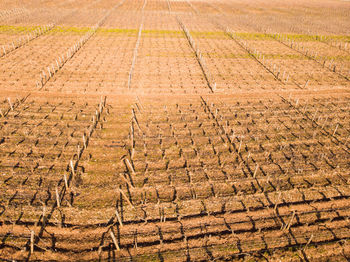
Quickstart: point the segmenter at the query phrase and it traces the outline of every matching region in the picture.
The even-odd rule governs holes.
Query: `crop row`
[[[93,124],[89,126],[89,116],[93,107],[85,105],[85,110],[81,105],[77,105],[73,102],[70,107],[65,104],[44,104],[39,106],[33,101],[23,103],[8,114],[2,124],[0,131],[1,141],[0,154],[4,156],[1,165],[2,176],[1,182],[5,188],[0,200],[7,210],[2,213],[2,220],[7,221],[27,219],[37,213],[41,206],[56,200],[51,192],[56,183],[61,184],[60,179],[56,174],[67,171],[72,167],[78,173],[78,163],[83,151],[88,145],[90,136],[97,124],[105,103],[100,105],[92,119]],[[16,120],[20,116],[22,120]],[[28,211],[23,214],[22,210]],[[17,187],[20,183],[21,187]]]
[[[139,100],[131,113],[130,130],[127,138],[126,153],[121,161],[125,170],[117,175],[116,213],[104,225],[105,229],[98,247],[96,245],[99,241],[91,240],[92,250],[103,258],[114,252],[116,256],[137,259],[157,248],[162,256],[183,248],[189,243],[188,250],[189,254],[196,249],[196,242],[201,243],[208,238],[213,238],[212,250],[216,252],[216,246],[220,241],[215,236],[219,236],[237,248],[237,253],[277,249],[310,243],[317,245],[349,238],[338,233],[343,230],[348,214],[340,215],[347,207],[342,204],[347,202],[349,196],[348,185],[348,175],[342,172],[347,166],[346,158],[348,154],[332,135],[322,131],[312,144],[304,130],[316,128],[311,120],[291,106],[286,99],[276,99],[269,102],[246,101],[214,104],[204,99],[190,105],[176,105],[160,107],[145,108]],[[301,234],[295,239],[306,239],[300,242],[277,245],[271,240],[265,241],[265,248],[255,247],[255,239],[245,240],[250,231],[256,236],[262,232],[265,238],[282,232],[287,235]],[[277,125],[281,126],[286,125],[281,131],[282,137],[293,132],[297,137],[294,142],[287,138],[295,155],[288,157],[286,148],[271,132]],[[308,157],[320,151],[330,155],[340,153],[340,158],[333,158],[329,165],[326,160],[315,162],[316,170],[311,164],[309,169],[304,158],[298,154]],[[226,151],[228,155],[227,169],[221,172],[220,161],[214,159]],[[337,114],[342,115],[347,98],[333,99],[338,106]],[[338,238],[331,237],[332,233],[326,237],[319,225],[324,221]],[[262,147],[261,152],[253,146],[258,140],[242,140],[241,134],[258,138],[259,143]],[[286,172],[287,168],[284,163],[290,157],[297,167]],[[165,160],[162,164],[162,159],[174,159],[175,166],[167,169]],[[198,169],[190,165],[196,157],[195,151],[199,151]],[[275,148],[278,154],[265,154],[270,147]],[[314,99],[315,105],[322,104],[322,100]],[[232,234],[237,238],[241,245],[231,239]],[[267,134],[270,138],[261,139],[263,134]],[[231,225],[230,216],[236,221]],[[339,216],[333,217],[334,212],[338,212]],[[209,225],[213,218],[212,231]],[[230,129],[235,130],[233,138]],[[194,148],[190,155],[188,148]],[[331,165],[339,165],[335,170]],[[60,243],[65,246],[65,239]],[[264,212],[271,214],[265,217]],[[314,232],[309,229],[314,226]]]
[[[13,43],[8,43],[7,45],[3,45],[2,48],[0,57],[7,55],[12,52],[33,40],[57,28],[57,25],[62,22],[68,17],[72,16],[78,12],[78,9],[72,9],[71,11],[59,18],[54,17],[50,17],[51,22],[48,25],[40,26],[34,30],[33,30],[26,34],[19,37],[14,41],[11,42]],[[95,1],[80,9],[80,11],[83,10],[87,9],[95,4],[101,0]]]
[[[69,205],[71,200],[75,193],[74,189],[79,181],[81,169],[79,162],[85,150],[88,146],[91,136],[99,123],[107,101],[103,99],[100,103],[93,114],[90,125],[85,114],[91,114],[92,107],[87,104],[82,106],[72,101],[70,106],[65,103],[53,104],[48,103],[39,105],[33,101],[23,103],[6,116],[5,126],[1,130],[2,139],[1,154],[5,151],[4,145],[8,148],[12,147],[15,137],[20,136],[25,137],[16,146],[15,151],[31,151],[26,157],[12,153],[9,157],[15,160],[19,159],[20,166],[15,167],[11,173],[5,174],[9,171],[2,161],[1,168],[5,176],[1,178],[4,190],[1,196],[1,225],[13,224],[29,227],[30,237],[23,234],[19,237],[11,230],[6,233],[2,243],[2,248],[11,246],[22,249],[24,246],[28,251],[26,258],[28,260],[40,241],[51,219],[65,221],[60,210],[62,205]],[[66,157],[61,158],[59,153],[55,160],[50,160],[50,154],[57,152],[58,145],[66,140],[61,135],[73,129],[70,140],[62,147]],[[12,123],[17,114],[15,110],[19,111],[21,115],[21,123]],[[48,168],[44,165],[50,165],[49,161],[54,161],[55,168]],[[40,140],[44,140],[38,152],[36,148]],[[60,134],[54,136],[54,129],[61,130]],[[31,136],[38,138],[36,143],[31,141]],[[50,129],[45,135],[41,132]],[[28,157],[32,159],[26,164]],[[66,147],[69,142],[73,145]],[[45,158],[44,162],[39,158]],[[15,129],[15,133],[11,130]],[[55,137],[59,139],[51,139]]]

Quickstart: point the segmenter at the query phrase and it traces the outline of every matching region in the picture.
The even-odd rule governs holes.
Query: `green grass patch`
[[[145,37],[163,37],[180,38],[185,38],[185,36],[183,32],[182,31],[168,30],[143,30],[142,32],[142,36]]]
[[[307,60],[308,58],[303,55],[299,54],[263,54],[266,60],[267,59],[300,59]]]
[[[281,34],[281,36],[283,36],[295,41],[320,41],[321,39],[327,41],[335,41],[350,42],[350,36],[346,35],[330,35],[324,36],[318,35],[296,34]],[[247,40],[273,40],[274,36],[274,34],[259,33],[249,32],[235,32],[236,35],[241,38]]]
[[[324,61],[324,60],[328,61],[332,60],[342,62],[340,61],[345,61],[349,62],[350,60],[350,55],[341,56],[339,55],[337,56],[319,56],[315,59],[317,60]]]
[[[195,54],[192,52],[185,53],[179,52],[172,52],[162,51],[164,52],[160,52],[148,53],[144,54],[144,56],[149,57],[182,57],[195,58]]]
[[[185,36],[182,31],[162,30],[142,30],[142,37],[163,38],[163,37],[178,38],[184,38]],[[137,36],[138,32],[138,29],[128,29],[108,28],[101,28],[96,32],[99,34],[119,34],[125,36]]]
[[[109,35],[113,34],[114,35],[131,36],[137,37],[138,31],[137,29],[127,29],[109,28],[99,28],[96,33],[99,35]]]
[[[225,32],[219,31],[213,31],[215,32],[209,31],[191,31],[190,34],[194,37],[200,38],[217,39],[224,39],[228,37],[224,35],[226,35]]]
[[[78,34],[83,35],[92,29],[93,28],[87,27],[63,27],[57,26],[59,27],[54,27],[50,32],[50,33],[55,34],[55,33],[70,34]]]
[[[318,41],[321,39],[325,41],[333,41],[350,42],[350,35],[331,35],[323,36],[319,35],[297,34],[280,34],[294,41]],[[185,38],[185,33],[181,30],[142,30],[142,37],[149,37],[158,38],[162,37],[175,38]],[[55,26],[49,33],[74,34],[78,34],[82,35],[93,29],[91,27],[79,27],[59,26]],[[42,26],[22,26],[4,25],[0,25],[0,33],[15,34],[34,31]],[[105,28],[97,29],[97,34],[107,35],[114,34],[125,36],[137,36],[138,29]],[[190,33],[194,38],[213,39],[228,39],[228,37],[224,31],[191,31]],[[261,40],[272,41],[274,34],[259,33],[253,32],[234,32],[238,37],[245,40]]]
[[[246,40],[271,40],[271,36],[267,34],[263,33],[259,33],[245,32],[236,32],[235,34],[239,37]]]
[[[4,25],[0,25],[0,33],[15,34],[26,32],[30,32],[36,30],[38,28],[40,28],[40,26],[18,26]]]
[[[203,52],[203,55],[206,57],[216,58],[233,59],[251,59],[251,55],[250,55],[246,53],[241,54],[231,53],[225,54],[221,53],[207,52]],[[309,59],[304,56],[305,55],[298,54],[263,54],[266,60],[267,59],[301,59],[306,60]]]
[[[299,41],[305,41],[303,42],[312,41],[318,41],[321,39],[325,41],[335,41],[350,42],[350,36],[344,35],[329,35],[325,36],[317,35],[296,34],[283,34],[283,36],[285,36],[292,40]]]

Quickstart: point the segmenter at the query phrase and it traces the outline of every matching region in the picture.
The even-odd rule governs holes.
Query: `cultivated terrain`
[[[0,0],[0,260],[125,261],[350,261],[350,2],[337,0],[184,0]]]

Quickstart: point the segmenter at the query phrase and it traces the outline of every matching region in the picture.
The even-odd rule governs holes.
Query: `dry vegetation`
[[[255,1],[179,0],[46,0],[2,0],[0,8],[0,260],[44,260],[171,261],[350,261],[350,31],[350,2],[337,0]]]

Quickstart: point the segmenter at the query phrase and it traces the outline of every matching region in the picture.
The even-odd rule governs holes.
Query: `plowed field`
[[[16,1],[2,0],[0,4],[0,261],[250,261],[350,261],[350,2],[334,0],[308,1],[220,0],[112,0]]]

